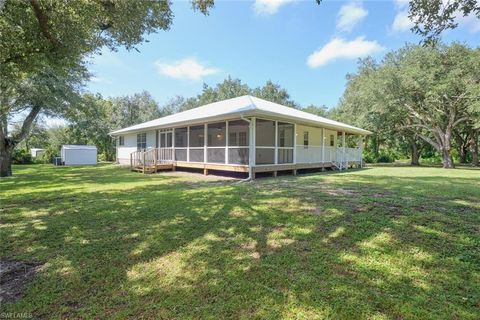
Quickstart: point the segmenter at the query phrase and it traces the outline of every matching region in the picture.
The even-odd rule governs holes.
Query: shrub
[[[377,159],[376,160],[377,163],[390,163],[395,161],[395,156],[393,154],[385,153],[380,153]]]
[[[54,157],[58,157],[60,154],[58,148],[52,146],[48,146],[44,152],[42,156],[42,160],[46,163],[52,163]]]
[[[13,164],[31,164],[33,163],[33,159],[29,151],[25,149],[15,149],[13,152],[12,156],[12,160]]]

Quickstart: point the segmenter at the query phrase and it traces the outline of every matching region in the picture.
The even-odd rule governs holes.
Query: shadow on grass
[[[49,263],[22,301],[6,307],[7,311],[29,311],[39,317],[93,317],[238,318],[292,318],[302,314],[305,318],[322,317],[347,318],[475,318],[480,291],[478,285],[480,260],[478,251],[480,218],[472,204],[479,191],[470,187],[478,182],[477,178],[435,176],[418,179],[411,177],[372,176],[366,171],[260,180],[249,184],[195,182],[165,176],[132,174],[118,169],[106,168],[90,171],[79,168],[48,178],[49,172],[36,174],[20,186],[34,189],[20,190],[2,201],[2,239],[6,239],[1,256]],[[66,183],[60,197],[52,193],[56,185]],[[37,184],[52,186],[38,191]],[[459,189],[450,193],[452,183]]]

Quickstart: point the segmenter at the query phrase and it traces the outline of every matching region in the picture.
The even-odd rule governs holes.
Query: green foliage
[[[28,150],[24,149],[15,149],[12,156],[12,160],[13,164],[31,164],[33,163],[33,159],[30,152]]]
[[[379,64],[370,58],[360,61],[357,73],[348,76],[348,83],[339,107],[332,112],[333,118],[362,127],[374,132],[366,148],[375,154],[374,158],[378,158],[380,152],[384,147],[395,152],[405,153],[409,150],[422,150],[428,143],[442,156],[445,167],[452,167],[451,155],[454,131],[461,127],[472,133],[473,124],[480,118],[478,87],[480,79],[480,69],[478,62],[480,58],[480,49],[472,49],[460,44],[453,44],[449,46],[424,47],[408,45],[396,51],[389,52]]]
[[[168,114],[162,112],[159,108],[159,105],[147,91],[143,91],[132,96],[125,96],[114,98],[110,100],[111,108],[108,115],[109,119],[108,121],[112,131],[118,129],[127,127],[144,122],[158,118]]]
[[[0,72],[2,79],[0,86],[0,149],[1,157],[0,176],[11,176],[10,159],[12,149],[28,136],[33,122],[39,114],[64,116],[72,107],[80,105],[81,90],[89,76],[86,66],[86,61],[105,47],[115,51],[119,47],[124,47],[129,50],[145,41],[146,35],[161,30],[168,30],[172,22],[173,13],[170,7],[171,2],[161,0],[141,1],[91,0],[65,1],[39,0],[22,1],[8,0],[0,4]],[[27,115],[17,135],[9,135],[7,121],[15,114],[26,111]],[[191,6],[205,14],[213,4],[213,0],[195,0]]]
[[[60,148],[56,146],[52,145],[49,145],[45,150],[43,154],[42,155],[41,160],[45,163],[52,163],[54,158],[60,156]]]
[[[371,150],[365,150],[363,154],[363,160],[367,163],[390,163],[394,162],[397,158],[398,160],[400,158],[395,154],[390,151],[390,152],[383,150],[376,154]]]
[[[299,105],[291,99],[286,89],[282,88],[279,84],[276,84],[271,81],[267,81],[263,86],[255,88],[250,87],[239,79],[234,79],[229,76],[223,82],[216,84],[213,88],[204,83],[202,93],[196,96],[186,99],[182,97],[178,96],[168,102],[162,109],[167,113],[171,113],[177,110],[180,111],[184,111],[207,104],[246,95],[251,95],[287,106],[295,108],[299,108]]]
[[[465,17],[470,15],[480,20],[480,6],[477,0],[453,0],[449,1],[435,0],[423,1],[425,0],[410,0],[409,11],[409,18],[413,20],[415,26],[411,29],[416,33],[419,34],[425,38],[425,42],[436,42],[444,31],[458,27],[459,16]]]

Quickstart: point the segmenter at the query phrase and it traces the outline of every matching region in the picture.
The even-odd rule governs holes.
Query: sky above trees
[[[93,75],[87,89],[105,96],[119,96],[148,90],[159,103],[163,104],[176,95],[193,96],[200,92],[204,82],[210,85],[220,82],[229,75],[241,79],[252,87],[261,85],[269,79],[287,89],[293,99],[303,106],[312,104],[319,105],[335,106],[344,90],[346,73],[355,72],[358,58],[370,55],[379,59],[388,51],[400,48],[407,42],[417,43],[421,40],[409,30],[411,24],[407,15],[408,6],[406,1],[325,1],[319,6],[314,1],[258,0],[254,2],[240,1],[217,1],[209,16],[204,16],[192,11],[190,2],[175,2],[172,7],[175,15],[174,23],[169,31],[150,35],[147,43],[137,46],[138,50],[111,52],[103,49],[102,54],[94,57],[89,68]],[[459,17],[459,28],[445,32],[441,38],[445,42],[459,41],[477,47],[480,43],[480,22],[472,17]]]

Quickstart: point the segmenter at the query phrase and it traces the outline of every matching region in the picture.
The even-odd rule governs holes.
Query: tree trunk
[[[12,160],[13,146],[10,145],[7,139],[3,139],[5,140],[0,142],[0,177],[7,177],[12,176]]]
[[[28,137],[28,133],[29,134],[32,127],[33,122],[41,110],[41,106],[33,106],[29,113],[23,122],[20,132],[16,135],[12,137],[8,137],[8,126],[6,123],[6,119],[3,117],[0,122],[0,177],[7,177],[12,176],[12,159],[13,151],[16,145]]]
[[[472,154],[472,166],[474,166],[478,167],[479,165],[479,155],[478,136],[478,132],[474,134],[473,133],[470,139],[470,150]]]
[[[469,142],[468,135],[466,136],[462,135],[462,133],[457,133],[459,132],[454,131],[454,135],[457,147],[457,150],[459,158],[459,163],[463,164],[467,162],[467,155]]]
[[[419,161],[420,155],[419,149],[415,141],[412,141],[411,146],[411,165],[414,166],[418,166],[420,165]]]
[[[454,164],[453,159],[451,155],[450,150],[449,148],[443,148],[442,151],[442,158],[443,168],[449,169],[454,168]]]
[[[467,149],[463,146],[459,146],[458,149],[459,159],[459,163],[464,164],[467,162]]]

